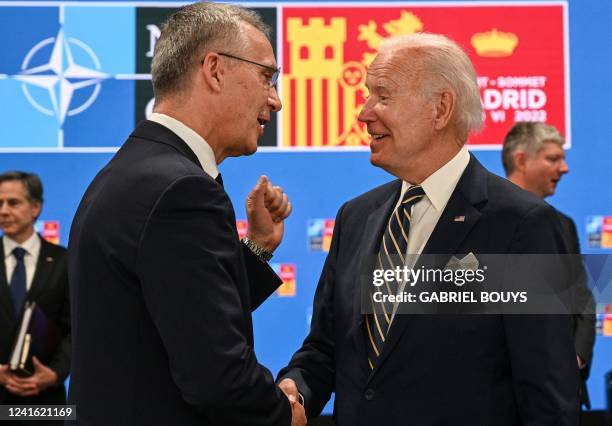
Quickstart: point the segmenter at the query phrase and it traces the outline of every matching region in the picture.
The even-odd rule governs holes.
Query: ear
[[[42,204],[41,203],[37,201],[34,201],[30,204],[32,204],[34,216],[34,220],[37,220],[41,213],[42,208]]]
[[[527,157],[527,153],[524,151],[519,151],[521,150],[514,152],[513,156],[512,156],[514,164],[514,170],[517,172],[523,173],[525,171],[526,167]]]
[[[225,68],[218,54],[214,52],[209,52],[202,61],[198,72],[200,73],[205,83],[214,92],[220,92],[223,86],[225,74]]]
[[[445,128],[449,123],[454,111],[456,103],[456,96],[454,92],[449,88],[445,88],[435,99],[435,109],[434,126],[436,130],[441,130]]]

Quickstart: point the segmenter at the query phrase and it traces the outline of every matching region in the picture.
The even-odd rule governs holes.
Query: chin
[[[370,157],[370,161],[372,165],[386,170],[386,164],[383,157],[381,157],[381,152],[376,152],[378,153],[371,153]]]
[[[379,162],[380,158],[378,157],[381,156],[377,153],[371,152],[370,157],[370,161],[372,165],[380,167],[379,166]]]
[[[257,141],[253,142],[255,143],[251,143],[245,148],[245,152],[244,155],[251,155],[257,152],[258,146]]]

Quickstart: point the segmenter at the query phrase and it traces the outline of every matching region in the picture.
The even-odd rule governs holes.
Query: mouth
[[[259,126],[258,127],[258,138],[260,138],[262,137],[264,133],[265,127],[270,120],[268,119],[270,118],[262,117],[258,117],[257,120]]]
[[[264,117],[258,117],[258,119],[257,120],[261,128],[264,129],[267,124],[270,120]]]
[[[390,135],[386,134],[382,134],[370,133],[370,137],[371,136],[373,140],[378,141]]]
[[[375,133],[368,130],[369,135],[370,134],[371,138],[370,149],[372,153],[376,152],[379,148],[384,142],[386,138],[390,136],[389,134],[383,133]]]

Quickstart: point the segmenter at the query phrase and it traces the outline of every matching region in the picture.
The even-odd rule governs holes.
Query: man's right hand
[[[292,426],[305,425],[306,423],[305,411],[304,408],[300,402],[299,392],[295,383],[292,379],[284,379],[278,384],[279,388],[283,391],[289,400],[291,404],[292,408]]]
[[[1,365],[0,363],[0,385],[4,387],[7,383],[10,377],[10,373],[8,365]]]
[[[292,379],[286,378],[281,381],[278,385],[283,392],[289,399],[291,401],[299,401],[299,394],[296,383]]]
[[[4,387],[6,390],[15,395],[22,396],[22,397],[34,395],[38,393],[32,385],[20,383],[14,375],[10,372],[8,365],[0,365],[0,385]]]
[[[291,426],[305,426],[307,423],[304,407],[300,403],[296,401],[290,401],[292,410],[292,419]]]

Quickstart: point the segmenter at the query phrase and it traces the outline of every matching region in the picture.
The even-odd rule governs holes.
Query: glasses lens
[[[272,87],[276,86],[280,73],[280,68],[279,68],[275,70],[275,71],[272,75],[271,79],[270,80],[270,87]]]

